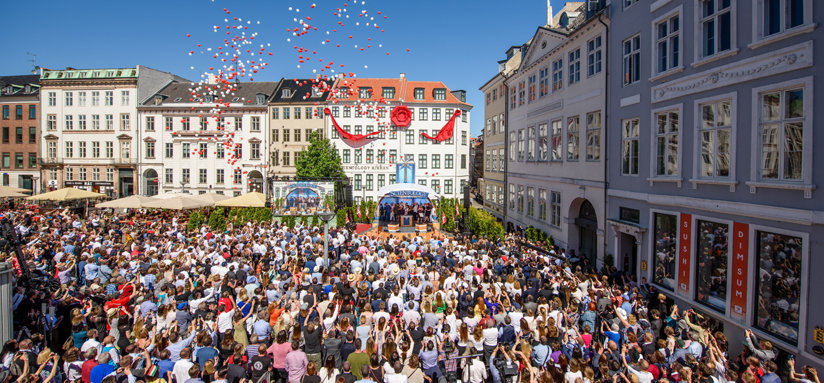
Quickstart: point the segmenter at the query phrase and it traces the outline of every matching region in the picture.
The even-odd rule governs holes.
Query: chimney
[[[547,27],[552,28],[553,26],[553,12],[550,0],[547,0]]]
[[[400,73],[400,78],[401,80],[405,79],[405,73],[403,72]]]

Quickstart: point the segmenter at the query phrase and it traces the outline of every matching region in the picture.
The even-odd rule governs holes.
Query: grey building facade
[[[645,279],[679,304],[680,309],[692,308],[708,317],[729,339],[731,356],[740,352],[745,329],[752,329],[758,337],[770,340],[781,353],[779,365],[791,354],[801,363],[824,366],[824,346],[813,338],[817,327],[824,326],[824,310],[816,304],[816,292],[824,288],[824,281],[814,278],[815,271],[824,269],[824,259],[813,254],[824,241],[824,193],[816,188],[824,181],[824,157],[813,154],[813,148],[824,146],[824,136],[814,133],[814,91],[824,86],[821,75],[815,73],[813,53],[824,48],[819,24],[824,20],[824,6],[811,0],[735,0],[657,1],[625,0],[611,2],[608,66],[607,144],[604,149],[608,158],[607,245],[616,267]]]

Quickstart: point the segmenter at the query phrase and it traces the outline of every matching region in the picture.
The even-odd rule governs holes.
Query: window
[[[128,141],[122,141],[120,142],[121,150],[121,159],[125,160],[130,158],[130,142]]]
[[[754,326],[767,332],[792,344],[797,344],[798,338],[800,311],[800,297],[802,293],[802,260],[804,248],[804,240],[798,237],[761,231],[756,231],[756,239],[757,259],[756,264],[758,268],[755,294],[757,298],[755,322]]]
[[[653,243],[655,257],[653,257],[653,282],[670,290],[674,290],[676,285],[676,264],[678,233],[678,216],[658,213],[654,213],[653,217],[654,223],[654,245]]]
[[[69,141],[65,142],[65,157],[68,158],[72,158],[73,156],[73,142]]]
[[[382,97],[385,99],[391,99],[395,97],[395,88],[393,87],[383,87],[382,90]]]
[[[449,179],[445,180],[444,181],[444,194],[449,195],[453,194],[453,180]]]
[[[361,190],[362,179],[362,175],[360,174],[355,174],[354,177],[354,184],[353,186],[354,190]]]
[[[453,169],[454,165],[454,161],[453,154],[445,154],[444,164],[444,168],[447,169]]]
[[[173,131],[173,123],[174,125],[173,118],[171,117],[164,117],[164,129],[167,131]]]
[[[518,83],[518,106],[523,106],[526,102],[526,93],[524,80]]]
[[[57,155],[57,143],[54,141],[49,141],[47,147],[48,147],[47,152],[48,158],[51,159],[56,159]]]
[[[184,184],[188,184],[190,181],[190,169],[186,168],[182,169],[182,183]]]
[[[638,175],[638,170],[639,166],[638,162],[639,154],[639,119],[635,118],[622,121],[622,174],[627,175]]]
[[[19,127],[15,128],[15,143],[18,144],[22,144],[23,142],[23,129],[22,127]]]
[[[516,132],[510,132],[509,149],[509,154],[510,152],[509,160],[511,161],[515,161],[516,159],[517,147],[517,139]]]
[[[191,154],[191,144],[189,143],[182,143],[182,158],[186,159],[190,158]],[[219,148],[223,145],[218,145]]]
[[[640,79],[640,35],[635,36],[623,41],[622,45],[623,47],[623,85],[629,85],[638,82]]]
[[[86,105],[86,92],[78,92],[78,106],[83,107],[87,106]]]
[[[293,110],[294,119],[300,119],[301,117],[301,108],[299,107],[294,107]]]
[[[209,151],[208,147],[208,143],[199,143],[198,153],[200,159],[204,159],[208,158],[208,151]]]
[[[208,182],[207,179],[207,169],[199,169],[199,178],[198,180],[200,184],[204,184]]]
[[[145,119],[145,130],[148,131],[154,131],[155,128],[154,124],[155,120],[155,118],[151,116],[147,116]]]
[[[250,159],[254,160],[258,160],[261,159],[260,143],[251,143],[250,146],[251,153],[250,154]]]
[[[516,108],[517,104],[517,91],[515,87],[513,86],[510,92],[511,93],[510,110],[514,110]]]
[[[563,155],[562,157],[563,145],[562,129],[563,121],[561,120],[556,120],[551,122],[551,156],[550,161],[562,161]]]
[[[33,120],[37,118],[36,106],[34,105],[30,105],[29,104],[28,109],[29,114],[28,119]]]
[[[467,133],[466,131],[462,131],[461,134],[461,145],[467,145]]]
[[[622,2],[624,6],[625,9],[628,8],[638,2],[640,0],[622,0]]]
[[[698,5],[699,7],[699,18],[701,38],[701,57],[708,57],[721,52],[729,51],[732,47],[733,32],[731,18],[732,0],[701,0]]]
[[[536,76],[537,75],[533,74],[532,75],[528,77],[528,102],[532,102],[536,100]]]
[[[366,163],[369,164],[373,163],[374,159],[374,149],[367,149],[366,152]]]
[[[216,175],[215,182],[216,184],[221,185],[225,183],[225,169],[216,169]]]
[[[539,70],[539,97],[543,97],[548,94],[549,90],[548,80],[549,78],[549,67],[544,67]]]
[[[386,162],[386,151],[384,150],[378,150],[377,155],[377,163],[378,163],[382,164]]]
[[[467,167],[467,155],[465,154],[461,154],[461,169],[466,169]]]
[[[98,91],[92,91],[91,94],[91,106],[99,106],[100,96],[100,92]]]
[[[490,153],[491,152],[487,150],[484,157],[485,163],[485,165],[484,170],[487,171],[491,170],[490,168],[490,164],[492,159]]]
[[[78,176],[80,181],[86,181],[87,179],[87,173],[86,168],[78,168]]]
[[[427,143],[428,139],[422,134],[418,136],[419,140],[419,144],[421,145],[425,145]],[[422,130],[422,133],[426,131]],[[434,145],[434,140],[433,143]]]
[[[300,142],[301,140],[301,130],[299,129],[294,129],[294,141],[296,142]],[[356,134],[360,134],[357,130],[359,130],[356,126]]]
[[[4,143],[9,143],[10,141],[10,136],[9,127],[3,127],[2,130],[3,134],[2,141]]]
[[[48,106],[56,106],[57,101],[56,100],[56,92],[49,92],[48,95]]]
[[[428,115],[428,108],[422,108],[419,108],[419,120],[424,121],[426,121],[428,118],[427,113]]]
[[[241,184],[242,182],[242,171],[239,169],[235,169],[233,172],[233,183],[236,184]]]
[[[525,133],[524,129],[520,129],[517,133],[518,154],[518,158],[517,156],[519,162],[523,162],[525,159]]]
[[[80,141],[79,144],[79,158],[86,158],[87,151],[86,153],[87,144],[86,141]]]
[[[3,105],[3,109],[2,107],[3,112],[2,119],[5,120],[9,120],[10,116],[10,114],[9,105]]]
[[[5,168],[9,168],[11,167],[10,158],[10,153],[6,152],[5,152],[3,153],[2,154],[2,162],[3,160],[2,167]]]
[[[350,158],[351,160],[350,153],[350,149],[343,149],[342,162],[345,163],[350,163]]]
[[[225,145],[221,143],[218,143],[216,146],[216,158],[219,159],[224,159],[225,157]]]
[[[272,107],[271,110],[272,119],[279,119],[279,111],[280,109],[276,107]]]
[[[242,159],[243,157],[243,145],[241,144],[235,144],[234,153],[234,158],[237,159]]]
[[[307,119],[312,119],[313,115],[313,108],[311,107],[305,107],[304,110],[304,118]]]
[[[531,217],[535,216],[534,215],[534,188],[532,187],[528,187],[527,190],[527,215]]]
[[[550,203],[551,211],[550,224],[559,228],[561,224],[561,197],[560,192],[552,191],[551,194],[551,199]]]
[[[497,155],[498,161],[498,165],[497,169],[502,172],[505,171],[504,164],[505,159],[504,148],[499,148],[498,151],[498,157]]]
[[[731,133],[732,122],[731,115],[731,101],[727,100],[700,105],[701,120],[699,129],[701,150],[700,177],[730,177],[730,163]]]
[[[19,152],[15,154],[15,168],[19,169],[23,169],[24,167],[24,154]]]
[[[153,159],[155,156],[155,143],[153,142],[146,142],[145,150],[145,154],[146,158]]]
[[[252,116],[254,117],[251,117],[251,128],[250,128],[252,132],[260,132],[261,130],[260,121],[260,117],[256,116]]]
[[[678,166],[679,126],[679,115],[678,111],[663,111],[655,114],[656,131],[655,134],[655,165],[655,176],[675,176],[679,175]]]
[[[441,119],[441,108],[432,108],[432,121],[440,121]]]
[[[126,131],[130,130],[130,114],[126,113],[124,113],[120,115],[120,129]]]
[[[174,149],[172,148],[174,147],[173,143],[165,143],[165,153],[164,157],[167,158],[173,158]]]
[[[66,168],[66,180],[73,180],[73,168]]]
[[[436,88],[433,92],[434,100],[439,101],[446,100],[446,89],[440,88]]]
[[[51,114],[47,116],[47,130],[50,131],[54,131],[57,129],[56,122],[56,115],[52,114]]]
[[[87,126],[86,121],[86,115],[78,115],[78,129],[81,130],[86,130]]]
[[[760,37],[765,37],[775,35],[793,28],[798,27],[810,22],[810,16],[804,16],[812,14],[812,0],[763,0],[758,2],[758,8],[761,24],[759,25]]]
[[[527,161],[534,161],[535,159],[536,146],[537,144],[535,126],[531,126],[527,128],[526,144],[527,148]]]
[[[523,213],[524,209],[524,186],[518,184],[517,189],[517,212],[519,213]]]
[[[406,133],[406,138],[405,143],[408,144],[414,144],[414,139],[415,137],[414,130],[409,129]]]
[[[598,36],[593,39],[587,42],[587,56],[588,76],[592,76],[601,72],[602,68],[602,52],[601,48],[602,44],[602,40],[601,36]]]
[[[64,94],[65,106],[72,106],[73,104],[73,93],[71,92],[67,92]]]
[[[92,130],[100,130],[100,115],[94,114],[96,115],[92,115]]]
[[[577,161],[579,158],[579,142],[580,120],[579,116],[569,117],[567,124],[567,161]]]
[[[562,89],[563,85],[563,60],[564,59],[560,58],[552,62],[552,90],[555,91]]]
[[[515,185],[513,184],[509,184],[509,202],[508,200],[510,210],[514,210],[515,208]]]
[[[771,91],[759,94],[760,108],[760,177],[765,180],[788,181],[800,181],[805,178],[803,166],[805,154],[804,148],[805,128],[809,129],[809,117],[805,111],[805,88],[793,88],[779,91]],[[808,154],[811,148],[807,148]]]
[[[370,87],[359,87],[359,98],[364,99],[366,99],[371,98],[372,92],[372,88]]]
[[[354,150],[354,163],[357,164],[361,164],[363,161],[362,156],[363,158],[363,153],[362,149],[358,149]]]
[[[113,150],[113,142],[109,141],[107,142],[106,143],[106,158],[112,158],[114,157]]]
[[[723,313],[726,307],[728,258],[728,237],[729,225],[710,221],[696,220],[697,245],[696,250],[696,293],[695,300]]]
[[[569,86],[580,81],[580,48],[577,48],[569,53],[569,59],[568,63],[569,67],[568,69],[569,73]]]
[[[423,100],[425,97],[425,92],[424,88],[415,88],[414,91],[414,99],[417,100]]]
[[[440,169],[440,154],[432,154],[432,169]]]
[[[418,157],[418,168],[421,169],[427,169],[427,154],[419,154]]]
[[[373,189],[373,174],[366,174],[365,181],[365,189],[368,191],[372,191]]]
[[[680,53],[681,49],[680,32],[680,15],[676,13],[672,16],[668,16],[662,21],[655,23],[654,30],[654,35],[656,39],[655,52],[656,62],[654,67],[655,73],[660,74],[676,68],[680,66]]]
[[[171,169],[167,168],[166,170],[165,168],[164,181],[167,184],[173,184],[174,180],[173,174],[173,169]]]
[[[113,104],[113,97],[114,99],[113,93],[115,92],[111,91],[106,91],[105,94],[104,102],[105,106],[112,106]]]
[[[587,129],[586,133],[587,157],[587,161],[596,161],[600,160],[600,140],[601,118],[601,112],[599,111],[587,113]]]
[[[73,130],[73,116],[71,115],[66,115],[65,117],[65,121],[64,130]]]
[[[291,166],[290,163],[290,152],[283,152],[283,166],[287,167]]]
[[[130,102],[130,92],[127,90],[123,90],[125,91],[121,91],[121,106],[129,106]]]

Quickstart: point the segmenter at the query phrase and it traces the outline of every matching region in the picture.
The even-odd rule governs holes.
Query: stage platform
[[[403,239],[410,239],[419,236],[428,241],[433,236],[443,236],[445,235],[451,237],[451,234],[445,233],[437,229],[434,229],[431,224],[427,226],[427,231],[417,231],[414,226],[402,227],[398,228],[397,232],[388,232],[388,225],[383,225],[376,227],[370,227],[364,231],[356,230],[359,234],[370,236],[370,237],[375,236],[382,238],[388,238],[393,237]]]

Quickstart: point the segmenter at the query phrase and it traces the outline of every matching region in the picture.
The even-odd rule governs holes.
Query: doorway
[[[620,263],[616,264],[617,268],[626,273],[633,275],[637,272],[638,253],[639,247],[635,236],[625,233],[620,233],[620,240],[619,255]]]
[[[598,229],[597,216],[593,206],[589,201],[584,200],[579,209],[578,216],[575,220],[575,224],[578,228],[579,238],[579,245],[578,254],[582,257],[589,258],[590,264],[594,265],[597,259],[597,231]]]

